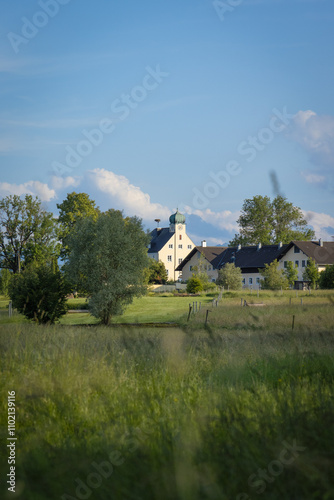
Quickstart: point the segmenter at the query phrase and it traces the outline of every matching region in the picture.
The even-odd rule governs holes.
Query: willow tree
[[[105,324],[109,324],[112,316],[121,314],[126,306],[132,302],[134,297],[139,296],[146,293],[146,274],[148,265],[147,248],[150,239],[143,229],[141,220],[136,217],[130,217],[124,218],[122,212],[114,210],[110,210],[95,217],[86,217],[77,221],[73,230],[67,239],[69,258],[66,271],[69,278],[73,283],[86,291],[90,298],[89,307],[91,313]]]

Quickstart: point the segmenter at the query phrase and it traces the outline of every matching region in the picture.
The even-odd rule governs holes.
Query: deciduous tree
[[[141,220],[136,217],[123,218],[122,211],[110,210],[95,217],[88,217],[82,218],[76,222],[74,230],[68,237],[69,261],[67,268],[68,275],[72,281],[87,291],[90,297],[89,308],[92,314],[100,319],[102,323],[109,324],[112,316],[123,312],[125,306],[132,302],[133,298],[146,293],[145,272],[148,266],[147,247],[150,238],[143,230]]]
[[[269,264],[265,264],[264,270],[259,271],[263,278],[263,280],[261,284],[262,288],[266,289],[277,290],[281,288],[285,289],[288,288],[288,280],[283,271],[283,270],[278,269],[279,262],[276,259]]]
[[[148,283],[159,284],[163,284],[167,282],[168,280],[168,276],[167,271],[165,265],[162,261],[156,261],[155,259],[151,258],[150,257],[150,261],[147,273],[148,277]]]
[[[265,244],[288,243],[292,240],[310,240],[316,237],[313,230],[307,227],[307,223],[300,209],[289,202],[285,197],[279,195],[271,202],[269,197],[265,196],[255,196],[251,199],[245,199],[240,216],[237,222],[240,227],[240,231],[228,245],[233,246],[238,244],[247,245],[255,245],[259,243]]]
[[[95,201],[91,200],[88,194],[72,192],[68,194],[65,200],[61,203],[56,205],[59,211],[58,223],[59,229],[59,238],[62,244],[61,257],[65,260],[68,256],[69,252],[68,248],[67,239],[73,230],[77,221],[87,217],[93,217],[95,220],[100,212],[99,208],[95,206]]]
[[[298,269],[297,269],[292,261],[287,261],[286,267],[284,270],[284,274],[286,277],[290,286],[292,287],[294,286],[294,282],[297,280],[298,276]]]
[[[319,274],[318,267],[314,259],[310,258],[308,261],[307,265],[303,274],[303,278],[305,281],[309,281],[311,285],[311,288],[315,289],[319,281]]]
[[[325,289],[333,289],[334,287],[334,265],[328,265],[330,266],[326,266],[326,269],[320,273],[319,284],[320,288]]]
[[[242,288],[242,275],[240,267],[236,267],[234,263],[226,263],[223,268],[218,271],[218,278],[216,283],[220,286],[223,286],[231,290],[238,290]]]
[[[36,261],[41,263],[49,261],[57,255],[59,250],[57,243],[56,232],[56,226],[52,214],[43,209],[41,202],[38,198],[34,198],[30,195],[26,195],[24,199],[16,195],[11,195],[0,200],[0,267],[9,269],[16,273],[22,268],[31,262]]]

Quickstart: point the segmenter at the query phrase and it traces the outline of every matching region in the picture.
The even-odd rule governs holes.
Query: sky
[[[122,209],[125,215],[141,217],[146,228],[153,229],[159,217],[163,228],[168,225],[168,218],[177,208],[186,215],[188,233],[197,245],[204,237],[209,245],[223,244],[238,232],[237,222],[244,200],[257,195],[273,197],[280,193],[301,210],[318,237],[330,242],[334,233],[334,63],[334,0],[145,0],[94,0],[1,0],[0,47],[0,196],[32,194],[40,198],[47,209],[57,215],[57,205],[71,192],[86,192],[102,210]]]

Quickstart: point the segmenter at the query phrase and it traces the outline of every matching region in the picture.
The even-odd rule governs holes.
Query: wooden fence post
[[[191,313],[192,307],[190,303],[189,306],[189,311],[187,321],[189,321]]]

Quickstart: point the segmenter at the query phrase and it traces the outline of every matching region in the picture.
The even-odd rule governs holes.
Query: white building
[[[151,233],[151,241],[148,252],[148,256],[164,263],[168,274],[168,279],[174,281],[178,280],[181,273],[175,270],[177,267],[194,247],[194,244],[186,233],[186,229],[185,216],[176,210],[176,213],[172,214],[169,219],[170,224],[168,228],[156,228]]]
[[[331,265],[334,264],[334,242],[324,242],[320,239],[319,241],[292,241],[288,246],[287,244],[279,259],[279,269],[286,269],[288,261],[292,261],[298,270],[298,276],[295,282],[295,288],[302,288],[307,284],[303,278],[303,274],[309,260],[312,259],[316,262],[319,272],[323,271],[327,265]]]

